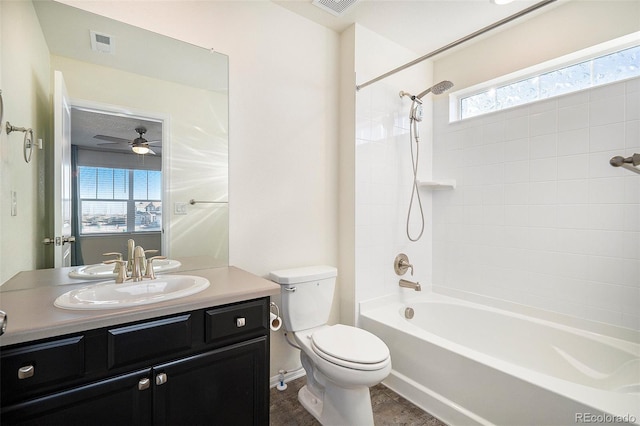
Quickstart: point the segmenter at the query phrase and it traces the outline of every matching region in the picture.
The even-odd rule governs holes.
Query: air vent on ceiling
[[[109,35],[91,30],[90,32],[91,40],[91,46],[92,50],[103,53],[108,53],[113,54],[115,50],[115,41],[113,37]]]
[[[325,11],[330,13],[336,16],[340,16],[350,7],[355,4],[359,0],[313,0],[312,4],[320,8]]]

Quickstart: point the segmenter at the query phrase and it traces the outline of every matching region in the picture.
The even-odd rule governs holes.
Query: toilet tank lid
[[[337,270],[335,267],[322,265],[323,266],[315,266],[296,268],[274,271],[270,273],[270,279],[279,284],[293,284],[329,278],[333,278],[337,276]]]

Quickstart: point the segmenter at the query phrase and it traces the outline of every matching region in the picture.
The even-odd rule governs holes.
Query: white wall
[[[432,84],[432,63],[426,62],[359,90],[356,96],[355,175],[355,243],[356,263],[355,298],[357,302],[391,293],[413,292],[398,286],[399,277],[394,273],[393,262],[397,254],[406,253],[414,266],[415,273],[412,277],[408,272],[403,278],[418,281],[426,287],[430,284],[432,272],[431,255],[431,193],[420,190],[425,219],[425,232],[418,242],[410,242],[406,234],[406,221],[413,180],[410,145],[409,124],[409,110],[412,100],[398,96],[401,90],[417,95]],[[419,55],[396,44],[361,26],[356,25],[355,38],[357,84],[361,84],[387,71],[395,66],[411,61]],[[420,125],[419,178],[431,178],[431,141],[430,120],[424,120]],[[415,199],[410,226],[412,236],[416,237],[420,229],[418,203]],[[431,117],[431,95],[424,98],[425,117]]]
[[[270,2],[158,2],[64,1],[70,4],[201,46],[208,47],[229,55],[230,97],[230,263],[264,277],[270,270],[317,264],[337,265],[337,224],[338,72],[339,38],[337,34]],[[300,367],[298,352],[287,346],[281,333],[272,334],[271,375],[276,375],[279,368],[289,370]],[[337,302],[331,320],[337,322],[339,307]]]
[[[23,132],[14,132],[7,136],[4,127],[8,120],[13,126],[33,128],[35,139],[42,138],[45,143],[51,142],[49,124],[49,76],[48,59],[49,53],[31,2],[2,2],[0,4],[2,53],[1,86],[4,103],[4,114],[0,136],[0,254],[0,283],[4,282],[20,271],[44,267],[45,246],[41,243],[46,228],[47,216],[44,210],[44,183],[40,177],[44,175],[44,155],[37,148],[33,150],[31,163],[27,164],[23,158]],[[11,191],[17,193],[17,215],[11,216]]]

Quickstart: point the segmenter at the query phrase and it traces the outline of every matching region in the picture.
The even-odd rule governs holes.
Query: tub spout
[[[421,286],[418,282],[414,282],[407,280],[403,279],[399,279],[399,286],[401,287],[414,289],[416,291],[421,291]]]

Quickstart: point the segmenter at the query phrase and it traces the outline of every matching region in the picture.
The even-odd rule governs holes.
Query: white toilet
[[[285,329],[294,336],[301,349],[301,361],[306,372],[307,384],[299,391],[298,398],[304,407],[323,425],[354,425],[361,426],[374,424],[369,388],[381,382],[391,371],[390,351],[383,341],[366,330],[344,325],[327,325],[333,299],[337,270],[329,266],[314,266],[303,268],[275,271],[270,274],[270,279],[281,285],[282,313]]]

